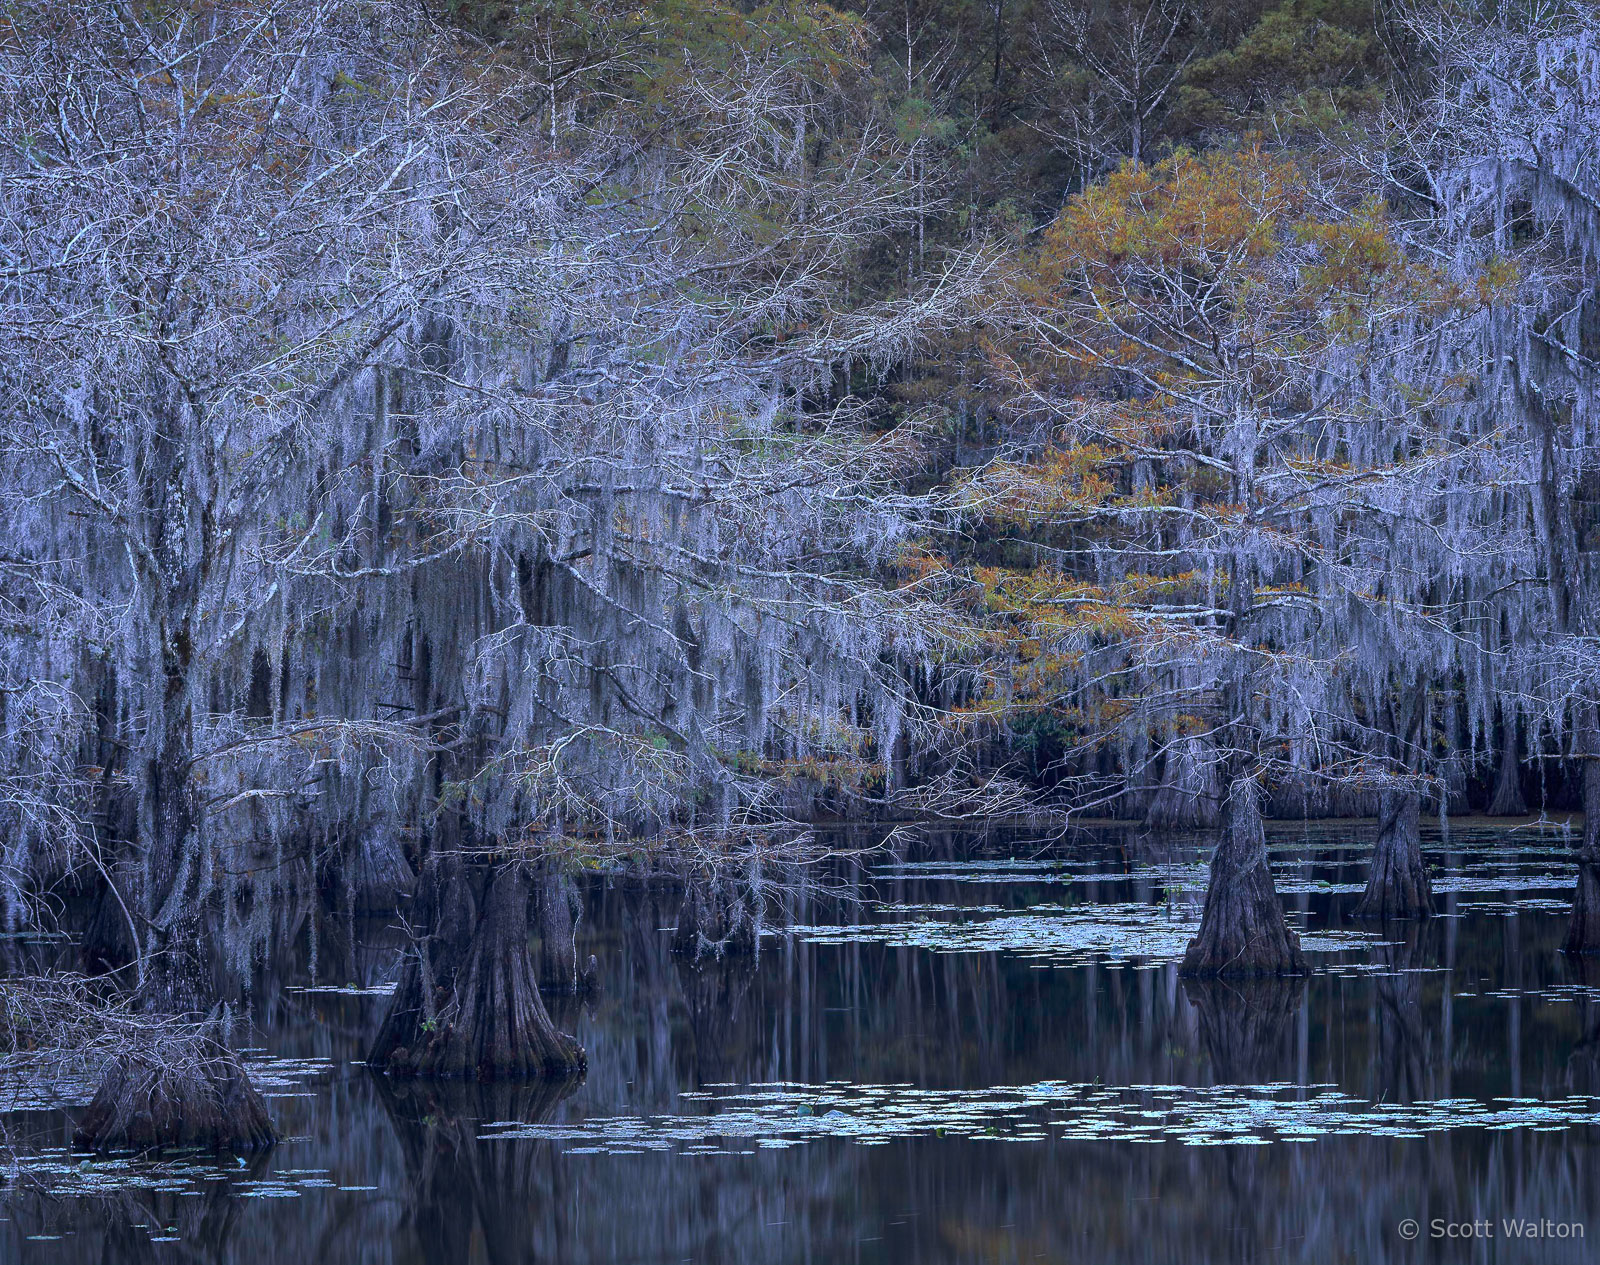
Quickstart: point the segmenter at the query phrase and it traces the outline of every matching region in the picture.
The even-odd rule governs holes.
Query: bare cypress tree
[[[0,170],[6,343],[0,461],[19,548],[0,564],[28,582],[4,639],[7,671],[38,679],[38,742],[6,740],[7,786],[53,767],[79,837],[124,923],[139,994],[152,1011],[206,1011],[297,923],[293,913],[335,880],[373,906],[393,905],[414,873],[468,885],[477,911],[446,949],[462,1047],[427,1056],[450,1073],[547,1066],[548,1027],[521,963],[523,870],[462,851],[465,846],[533,860],[578,841],[735,830],[792,816],[823,783],[878,795],[908,732],[935,726],[912,681],[949,633],[937,583],[887,587],[878,576],[928,518],[929,502],[897,491],[920,461],[917,424],[869,433],[857,402],[832,396],[839,370],[882,370],[971,309],[987,262],[979,255],[944,261],[917,291],[866,307],[850,299],[852,268],[871,246],[925,208],[915,156],[851,83],[863,71],[860,27],[835,13],[732,22],[694,75],[661,74],[667,100],[629,88],[651,51],[605,43],[559,86],[529,60],[493,55],[409,0],[283,0],[265,5],[16,5],[0,46],[0,91],[15,129]],[[25,880],[52,802],[39,796],[10,868]],[[99,728],[110,754],[88,774],[67,752]],[[480,1042],[500,1006],[523,1033]],[[538,130],[522,125],[537,102],[550,108]]]
[[[1596,391],[1594,263],[1600,236],[1592,155],[1600,126],[1592,106],[1600,81],[1594,50],[1600,26],[1593,8],[1575,4],[1525,10],[1505,7],[1483,15],[1418,5],[1404,14],[1409,32],[1426,56],[1427,75],[1401,117],[1419,193],[1440,209],[1459,259],[1494,249],[1513,256],[1520,279],[1483,335],[1485,382],[1457,421],[1483,437],[1501,495],[1494,527],[1506,544],[1499,567],[1482,567],[1472,583],[1484,610],[1478,626],[1500,631],[1483,668],[1468,678],[1465,701],[1487,731],[1499,706],[1509,749],[1520,722],[1534,754],[1564,755],[1576,764],[1585,818],[1567,952],[1600,952],[1600,920],[1594,913],[1600,873],[1594,822],[1600,818],[1600,778],[1590,772],[1600,748],[1600,663],[1594,655],[1594,492],[1600,457],[1594,424]]]

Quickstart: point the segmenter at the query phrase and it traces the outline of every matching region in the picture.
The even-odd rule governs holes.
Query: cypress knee
[[[158,1150],[170,1147],[203,1147],[218,1150],[252,1151],[270,1146],[278,1140],[266,1105],[236,1054],[212,1033],[197,1038],[169,1037],[119,1053],[108,1065],[96,1094],[75,1131],[74,1147],[97,1152]]]

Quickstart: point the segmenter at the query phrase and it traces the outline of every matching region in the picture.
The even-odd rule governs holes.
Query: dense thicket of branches
[[[983,269],[962,258],[901,303],[848,294],[852,260],[917,203],[916,153],[851,94],[859,30],[830,13],[756,26],[723,14],[716,61],[678,79],[665,66],[641,99],[609,104],[605,74],[538,129],[539,82],[413,5],[205,4],[153,13],[94,5],[15,7],[7,34],[7,110],[17,133],[7,173],[6,495],[12,523],[9,763],[17,775],[8,869],[21,883],[96,861],[128,924],[127,948],[145,986],[184,1002],[204,993],[176,950],[215,930],[237,956],[260,950],[282,897],[328,873],[380,889],[442,838],[509,845],[578,832],[718,827],[785,814],[768,765],[807,760],[849,785],[918,722],[907,673],[942,636],[921,593],[868,582],[923,511],[894,490],[913,454],[903,429],[862,432],[853,402],[826,389],[841,364],[888,364],[962,308]]]
[[[1194,969],[1298,970],[1261,848],[1262,813],[1369,812],[1381,821],[1364,913],[1426,915],[1418,817],[1481,797],[1507,810],[1544,784],[1579,786],[1588,814],[1571,948],[1600,949],[1600,682],[1594,644],[1596,133],[1600,118],[1600,24],[1584,5],[1477,7],[1335,0],[1213,6],[1198,0],[940,0],[839,10],[812,4],[499,5],[485,0],[191,0],[165,5],[16,0],[0,15],[0,311],[0,509],[0,848],[5,917],[26,925],[47,893],[75,889],[95,902],[84,951],[151,1011],[208,1011],[295,931],[309,901],[394,911],[413,897],[415,950],[384,1058],[409,1070],[488,1075],[579,1062],[544,1013],[526,940],[530,901],[560,925],[565,861],[665,858],[695,880],[685,944],[753,940],[763,857],[815,815],[978,811],[1033,797],[1059,808],[1223,829]]]
[[[1500,752],[1496,802],[1518,804],[1517,752],[1570,760],[1592,822],[1599,816],[1589,554],[1595,455],[1586,418],[1592,393],[1593,189],[1597,24],[1590,8],[1533,11],[1411,7],[1393,14],[1407,59],[1383,101],[1286,143],[1255,137],[1122,170],[1071,199],[1032,254],[1008,321],[990,337],[992,380],[1010,384],[1014,445],[965,484],[992,632],[988,652],[1012,664],[987,709],[1050,740],[1065,796],[1171,821],[1174,800],[1188,805],[1187,823],[1221,826],[1204,926],[1186,965],[1195,970],[1298,970],[1297,949],[1284,941],[1254,817],[1265,801],[1281,812],[1366,812],[1379,818],[1371,880],[1358,912],[1380,917],[1427,915],[1432,902],[1417,840],[1423,800],[1446,812]],[[1593,828],[1586,829],[1569,949],[1596,949]]]

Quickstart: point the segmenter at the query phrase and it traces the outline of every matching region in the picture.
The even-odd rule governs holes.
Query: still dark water
[[[599,959],[600,989],[551,1006],[589,1050],[588,1080],[561,1093],[531,1087],[391,1086],[359,1065],[398,969],[399,941],[382,923],[321,922],[293,973],[260,983],[252,1045],[286,1142],[261,1160],[83,1161],[66,1153],[70,1113],[34,1110],[0,1117],[25,1160],[0,1192],[0,1261],[447,1262],[918,1262],[1579,1261],[1600,1257],[1600,967],[1558,955],[1572,873],[1559,832],[1461,825],[1429,844],[1442,918],[1389,934],[1348,919],[1364,874],[1368,825],[1275,831],[1277,881],[1316,971],[1308,980],[1245,986],[1180,982],[1175,963],[1197,918],[1205,871],[1196,841],[1112,832],[1062,845],[1011,830],[939,835],[838,877],[845,893],[788,897],[759,958],[692,965],[668,952],[677,896],[667,888],[595,882],[579,946]],[[1518,1239],[1513,1220],[1545,1231],[1586,1237]]]

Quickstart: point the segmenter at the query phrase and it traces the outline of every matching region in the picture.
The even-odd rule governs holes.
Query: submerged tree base
[[[1563,952],[1569,954],[1600,954],[1600,855],[1584,851],[1578,857],[1578,871],[1567,935],[1562,947]]]
[[[1420,796],[1412,792],[1384,791],[1380,797],[1378,834],[1365,890],[1354,912],[1357,918],[1410,919],[1430,917],[1434,911],[1431,886],[1422,857],[1420,841]]]
[[[529,941],[529,884],[523,866],[514,863],[484,876],[482,897],[474,900],[474,885],[458,857],[432,862],[426,875],[422,913],[433,928],[408,957],[401,983],[368,1060],[370,1065],[393,1076],[450,1079],[563,1079],[580,1074],[586,1067],[585,1053],[575,1040],[557,1030],[541,998]]]
[[[1577,874],[1567,936],[1561,949],[1566,954],[1600,954],[1600,755],[1585,760],[1583,771],[1583,796],[1584,820],[1581,844],[1577,857]]]
[[[146,1151],[176,1148],[252,1151],[272,1146],[278,1138],[265,1103],[235,1053],[211,1037],[165,1042],[116,1055],[109,1064],[96,1094],[74,1133],[74,1147],[95,1152]]]
[[[1257,788],[1252,780],[1238,779],[1230,787],[1223,809],[1219,841],[1213,854],[1201,926],[1188,947],[1180,971],[1185,976],[1271,976],[1304,974],[1307,968],[1297,935],[1286,923],[1268,862]]]

